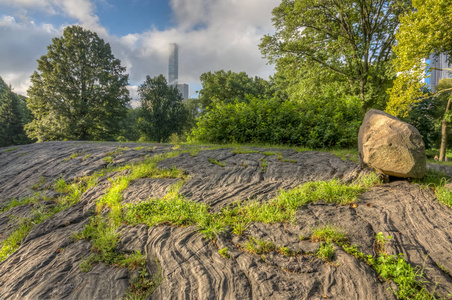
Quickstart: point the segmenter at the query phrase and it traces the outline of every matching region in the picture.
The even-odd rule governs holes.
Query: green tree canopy
[[[0,147],[12,145],[21,144],[28,142],[28,140],[25,134],[23,127],[22,119],[21,115],[19,99],[18,95],[14,94],[9,87],[7,87],[0,92]]]
[[[162,75],[152,78],[147,75],[145,81],[138,89],[141,102],[141,115],[138,122],[140,131],[145,135],[148,140],[159,142],[167,142],[172,133],[181,134],[186,123],[188,112],[184,105],[182,96],[176,87],[167,84],[167,79]]]
[[[397,56],[394,63],[398,75],[393,87],[390,91],[390,99],[388,103],[386,111],[394,115],[406,115],[414,103],[421,101],[424,97],[424,93],[422,88],[426,86],[423,80],[430,69],[425,60],[432,54],[445,52],[452,56],[452,9],[452,0],[413,0],[413,4],[414,10],[401,17],[401,23],[400,28],[396,36],[398,42],[394,49]]]
[[[202,107],[205,108],[218,104],[222,102],[229,103],[236,101],[240,102],[247,101],[246,95],[252,95],[256,97],[267,95],[271,95],[271,84],[267,81],[257,76],[253,78],[248,76],[245,72],[236,73],[229,70],[230,71],[219,70],[221,71],[203,73],[200,77],[202,88],[199,93],[199,97]]]
[[[28,135],[41,141],[65,139],[80,140],[109,140],[114,138],[120,131],[118,119],[125,117],[129,100],[129,93],[126,87],[128,83],[128,75],[124,73],[125,69],[113,55],[109,44],[105,42],[95,33],[78,26],[65,27],[62,37],[53,39],[52,44],[48,46],[48,53],[38,60],[38,71],[35,71],[31,77],[32,86],[29,88],[27,104],[34,117],[33,121],[25,127]]]
[[[382,101],[386,101],[385,90],[391,84],[394,74],[391,69],[392,49],[395,39],[395,32],[399,25],[398,17],[409,8],[410,0],[282,0],[281,4],[273,10],[273,22],[277,32],[273,35],[266,35],[262,40],[260,47],[262,52],[272,63],[277,62],[277,79],[303,81],[307,86],[305,92],[309,93],[314,89],[318,89],[315,85],[320,81],[329,85],[333,82],[346,84],[350,94],[359,96],[364,109],[378,105]],[[289,83],[287,85],[295,85],[299,82]]]

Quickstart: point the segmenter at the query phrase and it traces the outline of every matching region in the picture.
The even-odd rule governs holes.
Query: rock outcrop
[[[332,262],[325,262],[314,255],[321,243],[309,240],[313,229],[326,224],[340,228],[362,252],[371,255],[375,254],[375,235],[379,232],[393,237],[384,247],[389,254],[403,253],[408,263],[414,268],[423,268],[427,288],[443,298],[452,292],[452,279],[447,270],[452,270],[452,217],[451,210],[436,201],[432,191],[407,182],[395,182],[374,187],[360,196],[360,201],[353,205],[328,204],[322,201],[299,207],[292,222],[268,224],[256,222],[248,224],[241,236],[228,231],[219,234],[213,241],[203,237],[196,226],[172,226],[166,222],[155,226],[122,224],[117,231],[118,237],[117,252],[126,254],[138,251],[146,255],[145,267],[150,278],[156,278],[157,286],[149,299],[396,299],[392,291],[398,289],[392,282],[382,280],[371,266],[335,245],[336,253]],[[292,189],[305,182],[336,179],[349,182],[363,175],[363,171],[353,161],[344,161],[330,153],[254,148],[250,151],[234,152],[230,149],[203,150],[193,152],[188,148],[173,149],[171,145],[150,145],[123,143],[49,142],[22,146],[9,152],[7,148],[0,148],[0,209],[7,206],[13,198],[21,199],[45,190],[48,197],[44,202],[31,202],[0,213],[0,241],[4,241],[19,223],[20,218],[29,218],[38,210],[47,211],[56,205],[59,191],[52,191],[55,180],[63,176],[68,181],[75,181],[111,167],[140,161],[164,153],[183,152],[157,163],[159,168],[181,168],[189,177],[179,191],[187,200],[208,205],[212,214],[246,199],[265,203],[281,189]],[[33,227],[17,250],[0,263],[0,299],[123,299],[137,275],[136,271],[119,266],[96,263],[91,270],[82,270],[80,266],[92,253],[92,241],[74,238],[91,220],[96,213],[94,206],[112,185],[113,179],[129,173],[128,168],[101,176],[95,186],[85,191],[78,202]],[[163,198],[180,179],[174,178],[140,178],[130,183],[122,193],[123,203],[135,204],[152,197]],[[250,253],[243,247],[252,237],[289,249],[293,255],[284,255],[274,250],[262,255]],[[218,251],[227,247],[229,257],[223,257]],[[268,152],[281,152],[277,156]]]
[[[382,111],[371,109],[366,114],[359,131],[358,144],[361,163],[376,169],[387,175],[406,178],[422,178],[426,170],[426,165],[425,146],[421,136],[416,128]]]

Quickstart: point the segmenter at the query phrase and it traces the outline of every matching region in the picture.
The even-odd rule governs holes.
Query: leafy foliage
[[[307,146],[311,148],[318,148],[338,146],[345,147],[356,145],[356,137],[360,123],[360,107],[358,98],[333,99],[326,97],[317,101],[302,103],[296,103],[289,101],[281,101],[275,98],[265,99],[248,97],[249,103],[240,102],[217,104],[214,108],[199,119],[197,128],[194,129],[189,137],[189,141],[197,141],[215,143],[252,143],[287,144]]]
[[[203,108],[211,108],[221,103],[245,102],[249,101],[246,95],[252,95],[256,97],[263,96],[271,96],[271,84],[263,79],[258,77],[251,78],[244,72],[236,73],[231,71],[225,72],[224,69],[213,73],[210,72],[204,73],[200,76],[202,87],[199,93],[199,100]]]
[[[386,111],[391,114],[396,115],[406,115],[408,111],[412,108],[412,104],[420,101],[423,97],[423,88],[427,85],[422,81],[427,75],[429,68],[425,60],[430,54],[445,52],[452,55],[452,36],[449,34],[452,30],[452,8],[449,0],[412,0],[414,10],[400,18],[401,22],[400,28],[396,36],[398,43],[393,49],[397,57],[394,63],[395,69],[399,73],[397,78],[394,82],[394,86],[390,91],[390,99],[387,106]]]
[[[159,142],[167,142],[172,133],[181,134],[187,121],[188,111],[183,103],[183,99],[178,90],[177,87],[168,85],[166,80],[163,74],[153,78],[147,76],[145,82],[139,87],[138,91],[141,101],[141,113],[138,121],[139,130],[149,140]]]
[[[126,87],[128,83],[128,75],[124,74],[125,68],[120,66],[120,61],[112,55],[110,45],[99,38],[97,34],[78,26],[65,27],[62,37],[53,39],[52,44],[48,46],[48,53],[38,60],[38,73],[36,70],[31,77],[32,86],[28,90],[28,106],[35,119],[25,127],[28,135],[41,141],[69,139],[76,140],[112,140],[120,131],[118,119],[124,118],[126,111],[126,106],[130,100],[128,91]]]
[[[353,95],[359,96],[363,109],[377,105],[379,101],[385,101],[385,90],[395,75],[391,70],[390,64],[395,33],[399,23],[398,17],[409,7],[410,1],[404,0],[366,0],[362,1],[350,0],[337,1],[323,0],[312,1],[308,0],[283,0],[280,5],[273,10],[273,23],[276,28],[276,32],[273,36],[267,35],[262,39],[260,47],[263,54],[272,62],[276,62],[278,71],[288,86],[295,86],[299,78],[303,79],[310,78],[312,84],[319,80],[326,83],[332,83],[346,84],[348,89],[351,89]],[[308,83],[304,88],[309,89]],[[274,78],[278,82],[280,78]]]
[[[8,87],[0,96],[0,147],[5,146],[21,144],[28,142],[28,140],[25,134],[22,121],[19,104],[19,100],[18,96],[11,92],[11,91]]]

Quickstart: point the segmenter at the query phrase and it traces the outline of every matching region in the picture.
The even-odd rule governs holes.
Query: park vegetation
[[[348,148],[356,146],[358,130],[365,112],[371,108],[383,109],[418,127],[428,148],[442,148],[440,159],[444,159],[449,129],[452,82],[445,80],[432,92],[421,81],[430,70],[424,59],[432,54],[444,52],[452,54],[452,43],[450,37],[450,0],[437,0],[421,1],[395,0],[293,1],[283,0],[273,11],[274,34],[264,36],[259,46],[263,55],[271,63],[275,64],[276,73],[268,79],[250,76],[244,72],[221,70],[206,72],[200,76],[202,86],[197,99],[183,100],[175,87],[170,85],[162,74],[152,78],[148,75],[138,89],[140,108],[131,108],[126,70],[114,56],[109,45],[95,33],[78,26],[70,26],[65,29],[62,37],[53,39],[46,54],[38,60],[38,68],[31,77],[32,84],[26,97],[15,94],[10,86],[0,79],[0,146],[55,140],[134,141],[210,143],[242,143],[281,144],[314,148]]]

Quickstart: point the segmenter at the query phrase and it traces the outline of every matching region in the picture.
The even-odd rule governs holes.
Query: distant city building
[[[178,76],[178,45],[175,43],[171,43],[170,46],[169,66],[169,70],[168,83],[171,84],[177,84]]]
[[[189,97],[189,88],[188,84],[182,83],[178,84],[177,83],[177,87],[184,100],[187,100]]]
[[[449,62],[448,56],[444,53],[442,53],[438,55],[431,55],[429,59],[430,59],[430,65],[432,69],[430,75],[430,81],[429,83],[431,91],[435,92],[435,88],[437,84],[438,85],[440,80],[446,78],[452,78],[452,72],[444,69],[452,69],[452,67]]]
[[[189,88],[188,84],[178,82],[178,51],[179,49],[177,44],[175,43],[171,43],[170,46],[169,67],[168,78],[168,82],[169,84],[177,87],[184,100],[187,100],[189,97]]]

